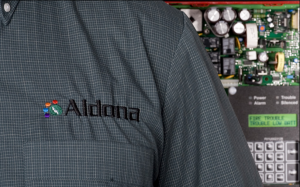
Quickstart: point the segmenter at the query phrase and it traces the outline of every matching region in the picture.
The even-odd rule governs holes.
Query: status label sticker
[[[297,127],[297,114],[251,114],[249,115],[248,116],[248,125],[250,128],[253,127]]]

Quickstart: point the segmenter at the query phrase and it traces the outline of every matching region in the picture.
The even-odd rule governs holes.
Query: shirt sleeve
[[[160,172],[157,186],[165,187],[184,186],[193,187],[195,186],[208,187],[214,186],[255,187],[263,186],[261,180],[257,171],[251,154],[242,130],[229,101],[218,76],[206,51],[204,46],[189,19],[184,14],[184,27],[182,35],[175,52],[169,74],[162,108],[162,112],[164,127],[164,148],[162,158],[160,165]]]

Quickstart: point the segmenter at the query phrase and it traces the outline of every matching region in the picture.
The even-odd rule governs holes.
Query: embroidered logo
[[[58,101],[57,100],[53,100],[52,103],[54,104],[48,103],[50,102],[46,103],[45,104],[46,108],[43,109],[44,113],[45,113],[45,117],[48,118],[50,117],[50,114],[54,116],[57,115],[61,115],[63,113],[62,109],[58,104],[57,106]]]
[[[70,99],[69,104],[66,109],[64,115],[66,116],[70,113],[75,113],[76,116],[83,116],[98,117],[102,117],[121,118],[126,120],[135,121],[139,122],[140,114],[140,110],[139,108],[135,108],[123,106],[116,106],[108,104],[101,104],[101,100],[96,100],[96,103],[92,104],[87,104],[87,102],[84,98],[81,103],[82,110],[80,111],[74,99]],[[60,115],[63,113],[62,109],[58,104],[57,106],[58,101],[53,99],[52,104],[48,102],[44,104],[46,106],[43,110],[45,115],[45,119],[50,117],[50,115],[57,116],[55,115]]]
[[[107,117],[118,118],[122,118],[126,120],[136,121],[139,122],[140,110],[139,108],[130,108],[123,106],[117,106],[106,104],[101,104],[101,100],[96,100],[96,104],[88,104],[87,106],[87,102],[84,98],[82,101],[82,111],[81,113],[78,107],[75,101],[76,100],[70,99],[69,104],[66,110],[65,111],[65,115],[67,116],[69,112],[73,112],[78,116],[82,116]]]

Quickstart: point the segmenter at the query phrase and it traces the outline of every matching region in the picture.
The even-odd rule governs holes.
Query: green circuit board
[[[198,33],[204,44],[224,87],[225,88],[241,86],[299,86],[299,19],[300,11],[299,4],[290,4],[279,6],[251,5],[212,5],[204,7],[195,7],[188,5],[172,5],[186,13],[193,23]]]
[[[299,99],[299,56],[300,12],[299,3],[291,4],[270,5],[256,4],[231,5],[224,1],[223,5],[213,1],[212,5],[202,4],[183,5],[179,3],[170,5],[185,13],[195,28],[216,71],[226,91],[244,132],[256,166],[263,183],[267,186],[274,186],[299,185],[300,179],[299,156],[292,158],[296,149],[300,149],[299,134]],[[264,152],[258,149],[258,145],[266,145]],[[280,144],[286,145],[285,149],[277,149]],[[287,160],[280,159],[278,155]],[[276,140],[280,136],[282,140]],[[276,149],[271,146],[277,145]]]

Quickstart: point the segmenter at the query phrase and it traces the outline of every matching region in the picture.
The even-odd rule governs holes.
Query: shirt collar
[[[1,8],[0,10],[1,16],[0,14],[2,24],[4,25],[8,25],[18,4],[20,0],[0,0],[1,4]],[[4,4],[7,3],[10,5],[10,11],[8,12],[7,13],[4,9]]]

